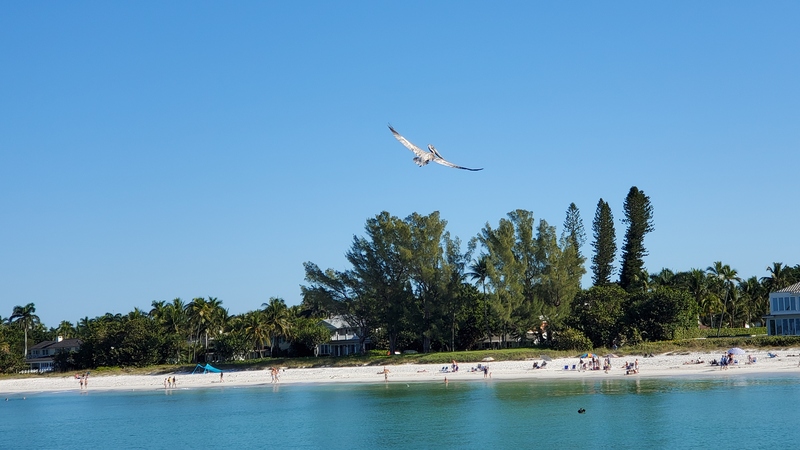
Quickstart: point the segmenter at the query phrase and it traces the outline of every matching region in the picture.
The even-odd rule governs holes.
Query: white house
[[[767,331],[768,335],[800,335],[800,283],[796,283],[788,287],[769,294],[770,310],[770,314],[764,317],[767,327]]]
[[[53,370],[54,366],[54,357],[59,351],[73,352],[77,352],[82,344],[81,340],[76,338],[70,339],[64,339],[59,335],[56,341],[43,341],[35,345],[29,349],[25,362],[30,365],[32,370],[37,370],[41,372],[45,372]]]
[[[327,319],[323,319],[321,323],[330,330],[331,336],[329,341],[323,344],[319,344],[315,349],[315,355],[320,356],[342,356],[360,353],[360,338],[357,327],[351,327],[348,322],[340,316],[336,316]],[[371,341],[368,337],[365,342],[366,346],[371,346]]]

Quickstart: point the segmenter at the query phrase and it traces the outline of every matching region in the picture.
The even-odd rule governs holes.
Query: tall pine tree
[[[649,198],[634,185],[630,190],[623,205],[625,216],[622,222],[628,225],[622,250],[622,264],[620,276],[620,284],[623,289],[629,290],[636,276],[641,273],[644,266],[643,258],[648,255],[643,244],[645,235],[654,230],[652,219],[653,215],[653,209]]]
[[[592,258],[593,286],[603,286],[611,283],[611,276],[614,269],[613,264],[616,252],[615,230],[612,212],[608,204],[601,198],[598,203],[593,223],[593,231],[594,241],[592,245],[594,249],[594,254]]]
[[[566,239],[576,250],[576,254],[579,259],[583,258],[581,252],[581,248],[586,240],[586,235],[580,213],[575,203],[571,203],[568,208],[564,224],[564,228],[562,234],[562,239]]]

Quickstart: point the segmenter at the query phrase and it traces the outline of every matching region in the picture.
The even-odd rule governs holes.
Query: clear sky
[[[655,231],[645,237],[648,271],[704,269],[719,259],[745,276],[766,276],[771,263],[800,264],[800,155],[800,2],[691,2],[415,2],[4,2],[0,10],[0,316],[9,317],[14,306],[33,302],[45,326],[139,308],[149,311],[152,300],[217,296],[233,315],[255,309],[274,296],[298,305],[306,260],[325,268],[347,269],[344,254],[367,220],[384,210],[399,217],[440,211],[451,233],[465,242],[515,209],[527,209],[561,230],[568,204],[577,203],[591,242],[591,224],[599,198],[608,201],[617,222],[618,247],[624,234],[622,203],[632,185],[652,198]],[[484,171],[466,172],[432,164],[420,169],[387,129],[387,122],[420,147],[432,143],[451,162]]]

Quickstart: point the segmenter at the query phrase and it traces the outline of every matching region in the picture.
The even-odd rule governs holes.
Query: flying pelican
[[[428,145],[428,152],[418,147],[406,139],[401,135],[390,125],[387,125],[397,140],[416,155],[413,159],[416,164],[421,167],[426,165],[432,161],[448,167],[472,171],[484,170],[481,168],[476,169],[459,166],[449,162],[443,158],[433,145]]]

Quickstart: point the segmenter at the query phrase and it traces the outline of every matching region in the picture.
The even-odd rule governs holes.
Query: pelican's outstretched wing
[[[471,171],[479,171],[484,169],[482,168],[476,168],[478,169],[464,167],[456,165],[444,159],[438,151],[433,145],[429,145],[428,147],[430,151],[434,156],[433,161],[442,165],[449,167],[454,168]]]
[[[440,157],[437,157],[432,160],[435,162],[442,165],[453,168],[466,170],[471,171],[479,171],[484,169],[482,168],[469,168],[456,165]]]
[[[389,124],[388,126],[391,131],[396,139],[403,145],[414,153],[418,157],[425,159],[431,159],[431,155],[415,145],[409,141],[401,135]]]

